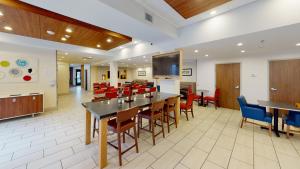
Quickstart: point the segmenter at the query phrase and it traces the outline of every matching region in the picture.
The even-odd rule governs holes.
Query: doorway
[[[237,99],[240,95],[240,63],[231,63],[229,64],[217,64],[216,67],[216,88],[220,88],[220,98],[219,103],[221,107],[232,109],[239,109],[239,105],[238,104]]]
[[[82,85],[81,84],[81,70],[80,69],[76,69],[76,70],[75,74],[76,72],[75,77],[75,82],[76,86]]]
[[[269,92],[270,100],[276,102],[281,102],[290,104],[295,105],[295,103],[300,103],[300,90],[299,86],[300,82],[300,59],[295,59],[291,60],[284,60],[270,61],[269,64]]]

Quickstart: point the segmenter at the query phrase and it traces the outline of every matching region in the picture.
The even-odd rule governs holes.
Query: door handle
[[[234,87],[236,88],[234,89],[239,89],[241,87],[238,85]]]
[[[277,91],[277,89],[275,88],[271,88],[271,91]]]

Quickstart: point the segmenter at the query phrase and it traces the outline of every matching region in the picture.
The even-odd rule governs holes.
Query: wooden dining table
[[[101,169],[107,166],[107,123],[110,117],[116,116],[117,113],[131,108],[137,107],[141,108],[150,106],[152,103],[160,101],[165,100],[172,97],[178,97],[178,100],[176,110],[176,116],[177,124],[179,121],[180,98],[178,94],[161,93],[157,92],[153,93],[153,97],[149,98],[144,94],[132,96],[133,100],[132,102],[125,102],[126,97],[106,100],[99,102],[90,102],[82,103],[86,110],[86,121],[85,140],[85,144],[91,144],[91,114],[99,121],[99,132],[98,137],[99,146],[98,150],[99,156],[99,166]]]

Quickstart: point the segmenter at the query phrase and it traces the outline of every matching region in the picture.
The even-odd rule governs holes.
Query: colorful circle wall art
[[[26,74],[23,78],[24,81],[29,81],[33,78],[31,76],[27,75]]]
[[[9,67],[10,66],[10,62],[5,60],[3,61],[1,61],[0,64],[1,67]]]
[[[22,67],[20,68],[24,68],[28,66],[29,64],[27,60],[23,59],[17,59],[16,62],[17,66]]]
[[[5,77],[5,73],[4,72],[0,72],[0,80],[3,80]]]
[[[22,75],[22,71],[20,69],[16,68],[13,68],[9,70],[9,75],[12,77],[17,78],[15,77],[20,77]]]

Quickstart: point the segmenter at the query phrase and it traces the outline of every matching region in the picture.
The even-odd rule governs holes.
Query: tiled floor
[[[196,168],[211,169],[220,169],[224,168],[237,169],[246,169],[250,168],[261,169],[275,169],[279,168],[286,169],[300,169],[300,136],[296,135],[288,140],[283,136],[279,138],[275,137],[269,137],[268,132],[250,124],[246,124],[242,129],[239,126],[241,116],[239,112],[227,109],[222,109],[206,108],[195,106],[195,118],[187,122],[183,116],[177,129],[172,128],[171,133],[167,134],[165,140],[161,137],[157,139],[157,146],[152,146],[151,134],[143,132],[139,141],[140,153],[136,154],[134,150],[130,151],[123,156],[123,168],[134,169],[166,169],[170,168],[183,169],[192,169]],[[84,136],[85,114],[80,102],[89,100],[93,96],[89,93],[82,93],[77,89],[73,89],[72,94],[59,97],[59,111],[45,113],[34,118],[29,117],[0,122],[0,169],[37,169],[41,168],[46,169],[60,169],[64,168],[81,169],[92,169],[97,168],[97,138],[93,139],[93,143],[87,146],[84,143]],[[109,162],[108,168],[118,168],[118,162],[117,151],[109,146],[108,154]],[[126,146],[132,143],[128,137]],[[114,135],[108,139],[114,139]]]

